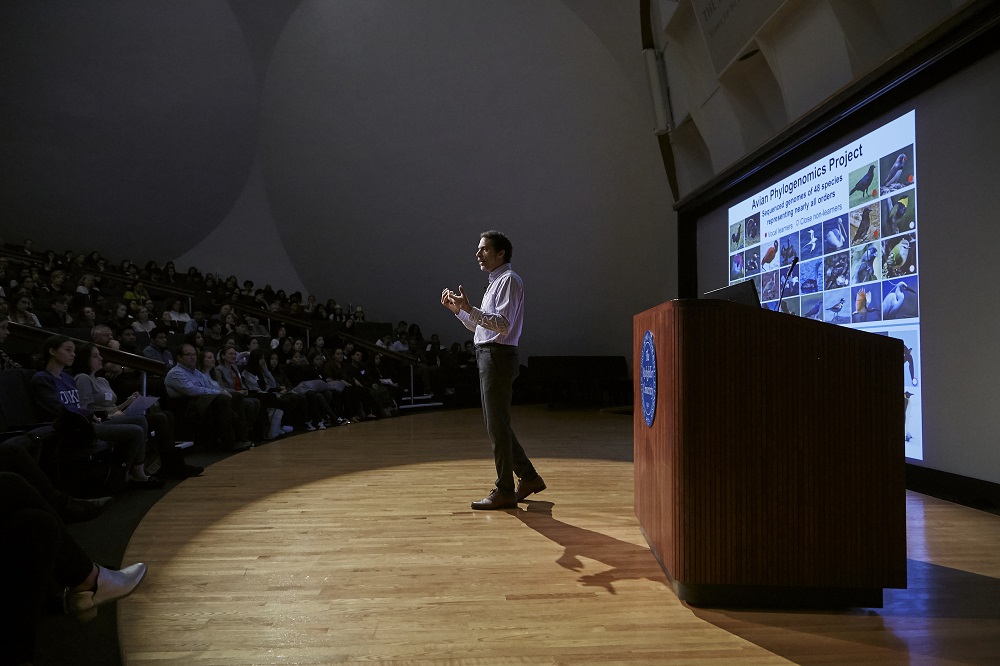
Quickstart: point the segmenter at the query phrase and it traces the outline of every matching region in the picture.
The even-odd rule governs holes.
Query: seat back
[[[39,414],[31,397],[29,386],[30,378],[35,374],[35,370],[21,369],[0,370],[0,424],[4,431],[11,429],[22,429],[26,426],[35,425],[46,421]]]

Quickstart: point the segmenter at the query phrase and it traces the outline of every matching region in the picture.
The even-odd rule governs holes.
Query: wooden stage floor
[[[633,663],[666,664],[1000,664],[1000,517],[908,493],[909,589],[886,591],[886,608],[843,611],[781,612],[694,609],[678,602],[640,533],[633,511],[632,417],[591,412],[551,412],[532,406],[515,408],[515,428],[549,488],[508,512],[473,512],[468,504],[490,490],[494,474],[479,410],[426,413],[301,435],[230,457],[175,488],[151,509],[131,539],[124,561],[147,561],[148,578],[133,596],[118,603],[119,634],[125,663],[132,664],[595,664]]]

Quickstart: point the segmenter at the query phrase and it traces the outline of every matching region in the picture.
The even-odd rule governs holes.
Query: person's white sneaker
[[[98,566],[97,589],[79,592],[73,592],[67,588],[64,592],[64,611],[68,614],[74,615],[81,621],[88,621],[96,617],[98,606],[106,604],[128,596],[133,593],[144,578],[148,567],[143,563],[137,563],[117,571]]]
[[[304,425],[305,430],[310,431],[315,431],[316,427],[314,426],[312,421],[307,421]]]

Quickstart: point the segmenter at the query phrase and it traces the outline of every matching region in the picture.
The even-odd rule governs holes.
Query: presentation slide
[[[728,284],[751,280],[755,283],[764,308],[897,338],[904,342],[904,393],[906,408],[906,457],[923,460],[921,402],[918,236],[918,206],[915,133],[915,111],[911,111],[728,208]],[[856,418],[878,418],[884,397],[872,395],[872,412],[843,419],[843,427],[861,427]]]

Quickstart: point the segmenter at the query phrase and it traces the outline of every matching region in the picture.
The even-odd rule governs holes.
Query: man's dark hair
[[[512,245],[508,237],[504,234],[496,230],[490,230],[481,233],[481,238],[488,239],[494,251],[499,252],[504,251],[504,261],[508,263],[512,260]]]

